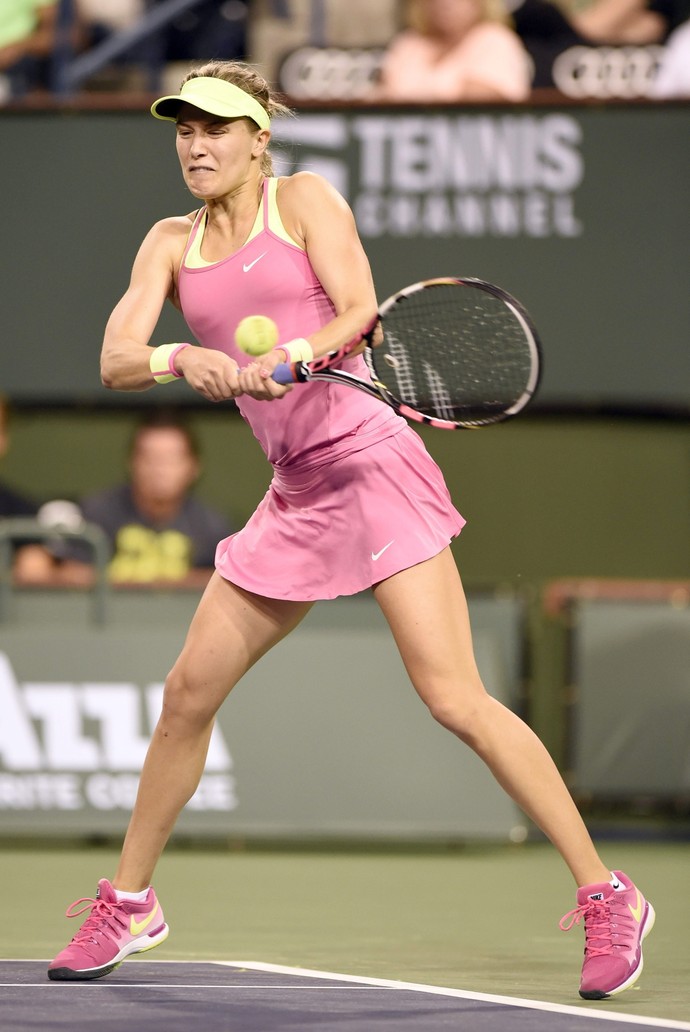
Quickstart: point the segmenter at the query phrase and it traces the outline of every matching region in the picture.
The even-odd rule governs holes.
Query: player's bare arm
[[[157,325],[165,300],[175,300],[175,271],[179,265],[189,230],[189,218],[169,218],[156,223],[146,236],[134,261],[129,286],[113,311],[107,323],[101,355],[101,379],[107,388],[126,391],[141,391],[149,389],[155,382],[150,369],[151,347],[149,343]],[[183,374],[193,388],[210,400],[217,402],[239,394],[235,362],[222,353],[190,346],[177,354],[175,361],[177,371]]]
[[[183,238],[184,219],[167,219],[154,225],[141,244],[133,265],[128,288],[112,312],[106,327],[101,355],[101,376],[105,386],[117,390],[146,390],[154,383],[149,367],[150,351],[148,344],[156,326],[166,299],[174,294],[174,257],[184,245]]]
[[[296,238],[305,247],[314,270],[336,309],[337,317],[308,338],[316,356],[335,350],[354,338],[375,315],[377,303],[375,290],[369,262],[359,237],[352,211],[344,199],[323,177],[307,172],[300,172],[283,181],[278,193],[278,203],[284,222],[289,221]]]

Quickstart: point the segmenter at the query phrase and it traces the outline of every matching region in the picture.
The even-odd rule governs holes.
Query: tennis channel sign
[[[323,174],[349,199],[362,238],[469,237],[578,237],[584,229],[576,212],[575,193],[583,181],[582,129],[577,118],[563,113],[520,115],[418,114],[368,114],[347,118],[336,113],[276,122],[274,136],[283,153],[282,174],[289,174],[299,167]],[[336,154],[347,146],[351,155],[348,160],[339,159]]]
[[[523,302],[539,329],[547,357],[537,406],[654,406],[686,409],[690,398],[690,351],[687,347],[690,295],[684,282],[690,214],[684,178],[668,171],[686,168],[690,159],[690,104],[577,105],[527,106],[313,109],[274,123],[272,145],[280,174],[302,169],[321,173],[345,194],[354,210],[381,300],[410,282],[437,276],[473,276],[498,284]],[[190,204],[174,154],[174,137],[145,112],[43,112],[1,113],[16,148],[31,164],[33,193],[51,199],[52,223],[39,248],[25,230],[21,205],[7,206],[5,232],[13,247],[0,251],[0,281],[13,284],[3,306],[3,333],[14,345],[0,361],[1,386],[16,402],[87,401],[101,405],[146,403],[150,396],[104,391],[98,376],[97,349],[108,313],[124,289],[139,242],[156,219],[189,211]],[[167,305],[153,340],[186,340],[189,332],[179,313]],[[174,403],[200,404],[198,395],[182,382],[169,386]],[[0,190],[10,197],[15,186],[11,163],[0,164]],[[73,154],[80,153],[80,189],[74,192]],[[108,181],[108,216],[102,219],[104,181]],[[64,240],[70,240],[70,261],[65,261]]]

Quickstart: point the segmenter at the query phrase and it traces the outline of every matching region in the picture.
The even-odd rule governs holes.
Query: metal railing
[[[159,90],[165,60],[163,46],[157,35],[180,15],[200,5],[204,0],[162,0],[154,4],[151,0],[141,18],[133,25],[118,32],[114,32],[82,54],[75,55],[72,39],[75,16],[74,0],[59,0],[57,31],[51,70],[51,90],[59,96],[65,98],[76,92],[90,77],[139,46],[138,61],[146,68],[149,90]],[[326,0],[311,0],[309,11],[309,40],[312,46],[326,46]],[[271,0],[269,7],[273,18],[290,19],[290,0]]]
[[[75,13],[73,0],[60,0],[58,16],[56,44],[54,50],[51,71],[51,88],[56,95],[66,98],[78,90],[84,82],[115,60],[145,43],[149,47],[141,52],[138,59],[146,68],[148,75],[148,86],[153,91],[158,89],[164,61],[163,49],[156,37],[159,32],[180,15],[198,6],[203,0],[164,0],[149,7],[138,21],[130,27],[113,33],[83,53],[75,55],[72,40]]]
[[[199,6],[205,0],[147,0],[148,6],[142,17],[130,27],[113,33],[81,54],[75,54],[73,43],[73,31],[75,20],[75,0],[58,0],[57,36],[51,64],[51,89],[57,96],[67,99],[94,75],[111,63],[138,47],[137,61],[146,69],[150,91],[158,91],[165,61],[164,48],[158,33],[180,15]],[[311,46],[322,47],[327,46],[326,9],[325,0],[311,0],[309,19],[309,41]],[[270,0],[269,9],[273,17],[287,20],[291,19],[290,0]]]
[[[106,622],[108,589],[107,570],[110,554],[110,546],[105,532],[96,524],[84,522],[77,531],[60,526],[47,526],[32,516],[0,519],[0,623],[9,619],[12,609],[12,601],[15,590],[12,573],[14,545],[28,542],[41,542],[47,546],[65,541],[82,542],[89,546],[93,558],[94,572],[93,586],[89,589],[92,601],[91,616],[93,624],[102,625]]]

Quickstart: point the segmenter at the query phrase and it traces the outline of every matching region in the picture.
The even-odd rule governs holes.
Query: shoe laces
[[[98,936],[104,936],[110,939],[119,939],[122,929],[127,929],[127,922],[122,919],[121,903],[111,903],[99,898],[84,897],[77,900],[69,906],[66,912],[66,918],[77,918],[90,909],[91,913],[74,937],[73,942],[82,944],[89,941],[98,942]]]
[[[585,931],[585,953],[588,958],[599,956],[610,956],[616,948],[629,948],[634,942],[634,923],[626,908],[625,902],[613,896],[607,900],[589,900],[565,914],[559,923],[560,930],[569,931],[584,919]]]

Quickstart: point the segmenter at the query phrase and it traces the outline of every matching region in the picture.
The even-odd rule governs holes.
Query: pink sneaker
[[[577,907],[561,919],[560,928],[567,932],[584,917],[585,935],[584,961],[579,992],[582,999],[597,1000],[616,995],[634,984],[643,970],[642,941],[651,930],[655,920],[654,909],[627,876],[618,870],[613,873],[623,888],[617,890],[608,882],[588,885],[577,890]]]
[[[128,901],[118,902],[112,884],[103,878],[99,883],[96,899],[84,898],[75,901],[66,912],[66,917],[76,917],[91,909],[91,913],[70,943],[48,966],[48,977],[52,980],[87,980],[102,977],[118,967],[127,956],[151,949],[166,939],[169,931],[160,906],[152,887],[143,903]],[[74,909],[84,903],[80,909]]]

